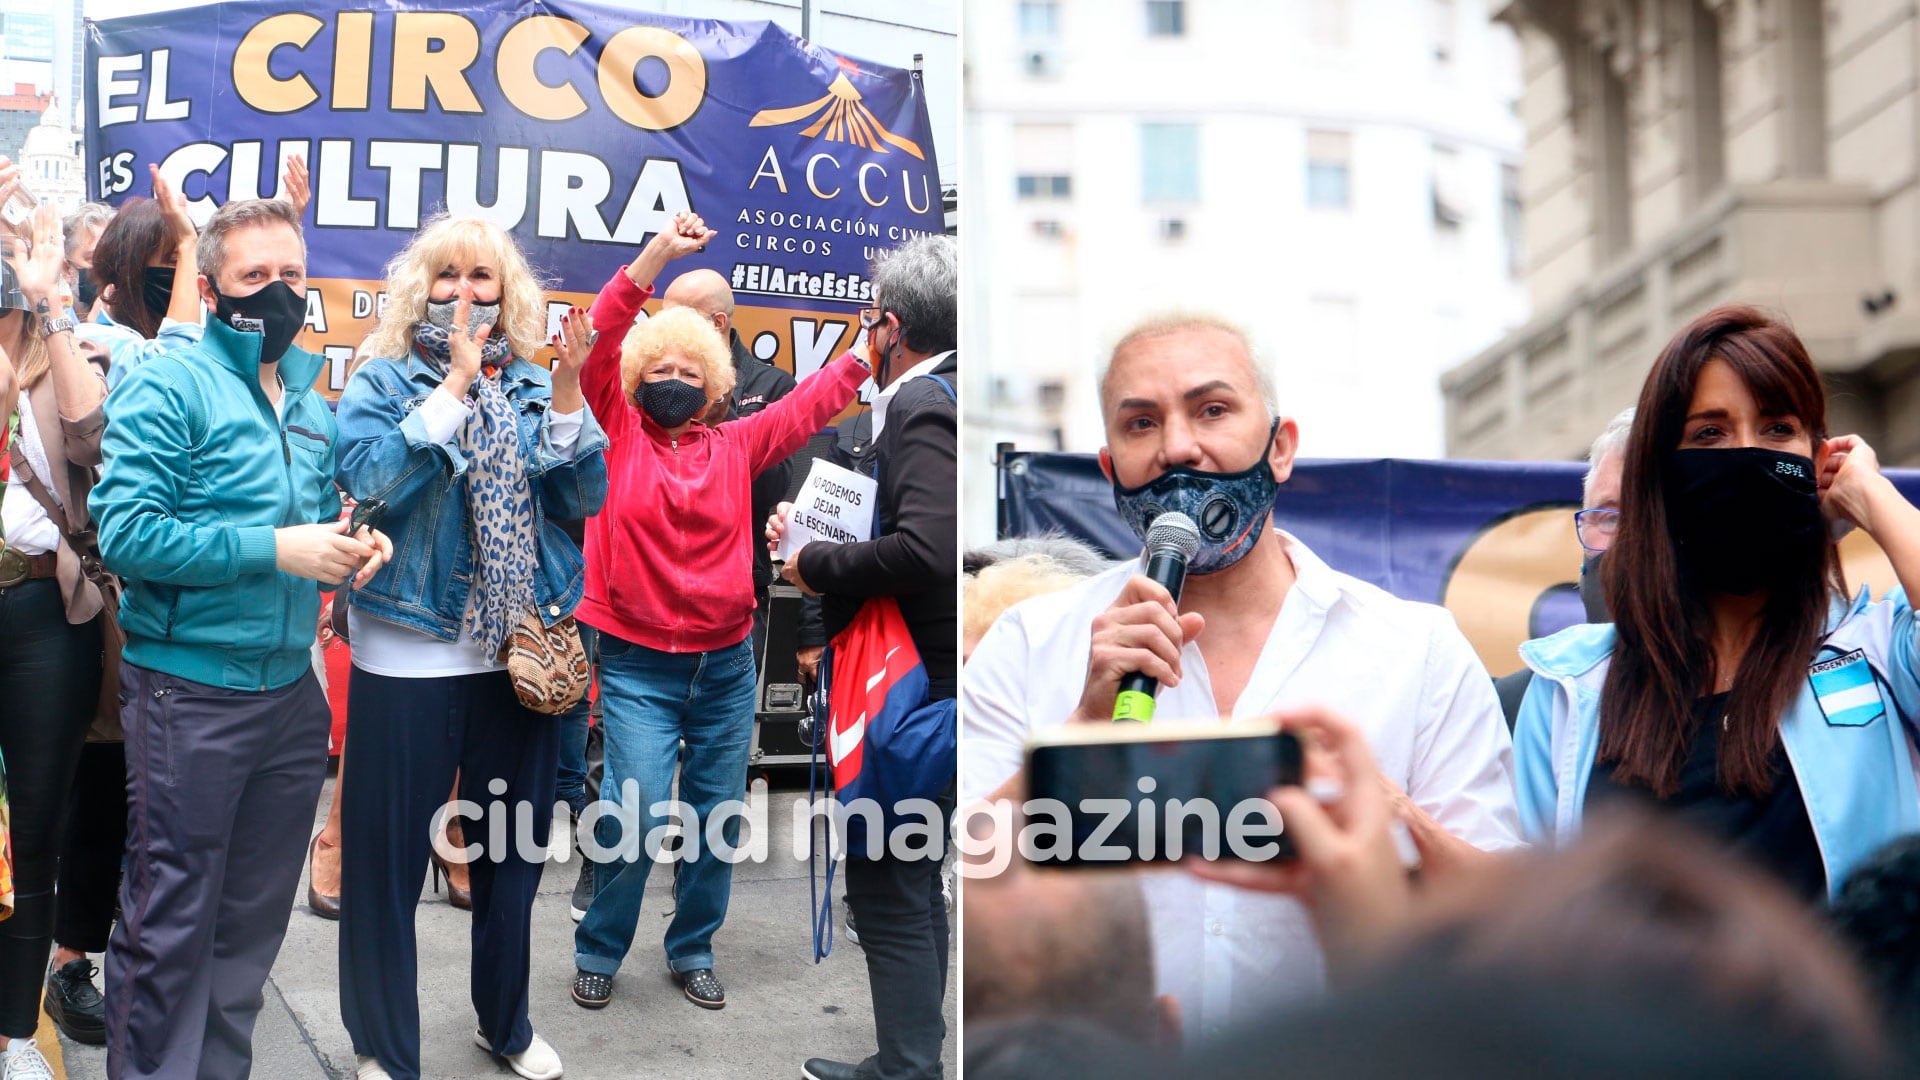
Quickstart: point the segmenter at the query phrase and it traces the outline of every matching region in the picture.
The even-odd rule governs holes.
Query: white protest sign
[[[795,497],[785,533],[776,551],[776,557],[785,560],[806,543],[816,539],[840,543],[860,542],[871,538],[874,504],[877,493],[877,481],[822,459],[816,459],[807,478]]]

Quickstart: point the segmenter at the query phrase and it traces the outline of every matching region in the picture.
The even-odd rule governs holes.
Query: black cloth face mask
[[[1750,595],[1805,575],[1818,573],[1826,539],[1826,526],[1820,508],[1814,462],[1805,456],[1761,448],[1677,450],[1667,470],[1667,501],[1670,537],[1675,541],[1682,582],[1701,594]]]
[[[238,332],[263,334],[264,338],[260,359],[261,364],[277,362],[286,354],[304,324],[306,311],[306,299],[284,281],[275,281],[256,292],[234,298],[215,290],[216,302],[215,317]]]
[[[169,309],[175,281],[175,267],[160,266],[158,267],[144,267],[143,272],[143,298],[148,309],[157,317],[164,317]]]
[[[704,390],[679,378],[642,383],[635,392],[638,403],[648,416],[663,428],[671,429],[689,421],[706,410],[709,404]]]
[[[1606,553],[1602,552],[1587,557],[1583,560],[1578,587],[1587,622],[1605,624],[1613,621],[1606,603],[1601,563]]]
[[[84,308],[89,308],[96,302],[99,287],[88,267],[75,267],[75,300]]]

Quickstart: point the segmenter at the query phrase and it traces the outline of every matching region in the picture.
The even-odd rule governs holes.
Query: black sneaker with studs
[[[708,1009],[720,1009],[726,1005],[724,989],[711,968],[694,969],[686,972],[673,971],[670,967],[671,978],[682,985],[686,997],[695,1004]]]
[[[572,986],[572,996],[576,1003],[585,1008],[594,1009],[604,1008],[610,1001],[613,976],[577,969]]]

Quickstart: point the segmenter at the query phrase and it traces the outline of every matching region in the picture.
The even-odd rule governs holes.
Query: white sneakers
[[[365,1055],[357,1055],[356,1060],[355,1080],[391,1080],[390,1075],[379,1062],[376,1058]]]
[[[557,1054],[549,1044],[536,1033],[532,1036],[528,1047],[520,1053],[511,1055],[494,1055],[506,1062],[513,1071],[527,1080],[556,1080],[563,1075],[562,1064]],[[476,1030],[474,1037],[475,1044],[490,1053],[494,1050],[481,1031]]]
[[[4,1080],[55,1080],[54,1074],[47,1060],[38,1050],[36,1040],[32,1038],[15,1038],[10,1040],[8,1049],[0,1055],[0,1060],[4,1060],[4,1069],[0,1076]]]

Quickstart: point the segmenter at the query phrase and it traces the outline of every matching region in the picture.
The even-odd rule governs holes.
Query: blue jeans
[[[594,702],[584,696],[579,704],[559,718],[559,754],[555,798],[565,801],[576,818],[582,813],[587,802],[586,786],[588,767],[586,760],[589,718]],[[593,666],[598,667],[595,653],[597,630],[580,622],[579,627],[586,654]]]
[[[576,967],[587,972],[614,975],[632,944],[652,860],[645,839],[670,819],[667,813],[681,741],[687,746],[678,799],[692,810],[691,836],[683,836],[673,916],[666,933],[665,948],[670,968],[681,973],[714,966],[711,938],[725,920],[733,866],[708,850],[706,824],[715,809],[727,800],[743,800],[750,753],[756,680],[750,641],[703,653],[665,653],[602,632],[599,639],[605,759],[601,799],[621,804],[640,835],[623,834],[621,822],[609,814],[594,825],[599,844],[620,854],[596,866],[594,899],[576,931]],[[729,847],[739,844],[739,816],[729,814],[720,836]],[[638,808],[624,807],[621,790],[629,780],[637,784]]]

